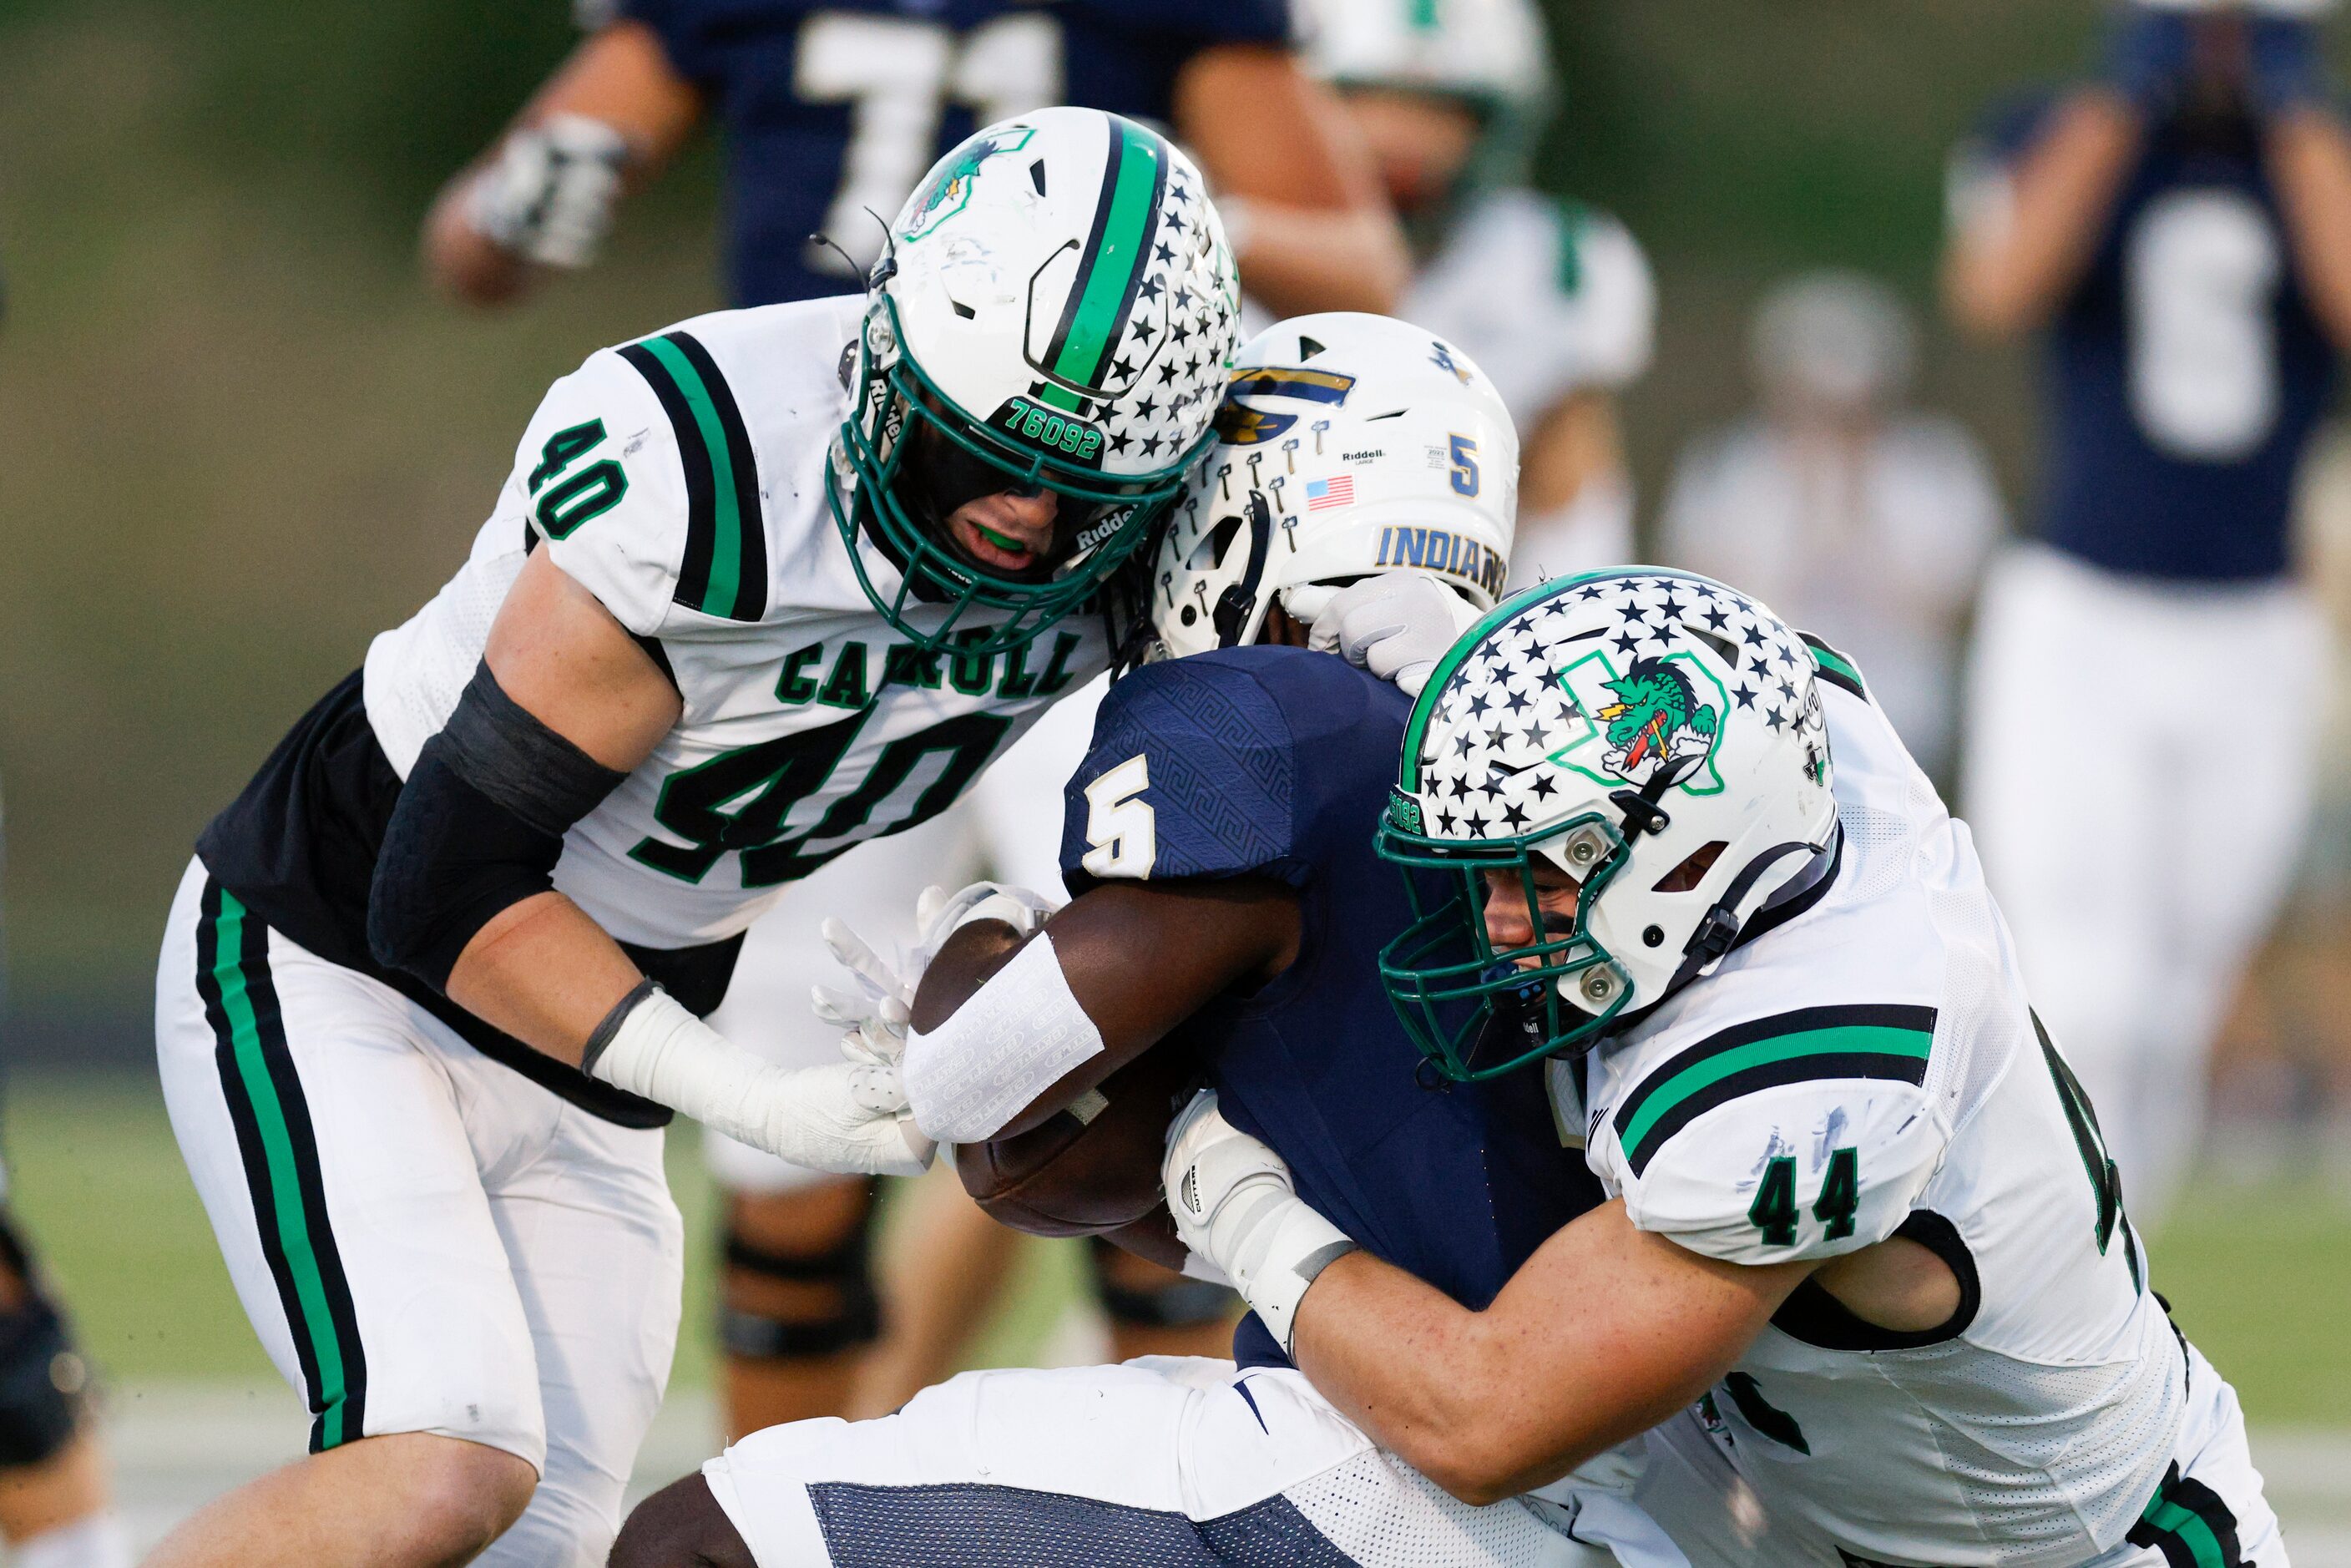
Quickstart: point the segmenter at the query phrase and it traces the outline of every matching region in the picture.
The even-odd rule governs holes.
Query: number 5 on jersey
[[[1081,862],[1084,869],[1096,877],[1148,879],[1156,859],[1156,828],[1155,808],[1139,798],[1149,783],[1146,756],[1139,753],[1096,777],[1084,789],[1088,804],[1087,839],[1091,847]]]

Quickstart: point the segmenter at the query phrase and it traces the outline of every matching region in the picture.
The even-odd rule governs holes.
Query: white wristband
[[[658,988],[647,988],[601,1025],[582,1066],[594,1077],[684,1113],[716,1131],[798,1165],[842,1175],[914,1175],[927,1167],[934,1145],[914,1128],[894,1067],[853,1062],[793,1071],[768,1064],[726,1040]]]
[[[1032,938],[935,1031],[910,1033],[903,1061],[905,1092],[922,1132],[938,1140],[967,1145],[990,1139],[1019,1112],[1065,1074],[1105,1049],[1102,1034],[1071,991],[1048,930]]]

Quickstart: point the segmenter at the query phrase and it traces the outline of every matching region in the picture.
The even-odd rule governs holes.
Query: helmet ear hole
[[[1218,520],[1194,546],[1187,566],[1193,572],[1218,570],[1244,522],[1238,515],[1232,515]]]
[[[1651,891],[1658,893],[1682,893],[1695,890],[1701,883],[1728,846],[1726,841],[1711,841],[1698,848],[1657,881]]]

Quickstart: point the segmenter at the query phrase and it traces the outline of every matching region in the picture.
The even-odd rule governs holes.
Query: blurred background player
[[[1931,774],[1947,779],[1956,695],[1959,638],[1986,555],[2005,528],[2003,507],[1981,447],[1956,420],[1909,406],[1917,331],[1902,302],[1881,282],[1855,273],[1822,272],[1786,279],[1763,297],[1750,330],[1750,366],[1760,406],[1730,425],[1695,436],[1679,456],[1663,511],[1659,559],[1749,589],[1853,656],[1911,752]]]
[[[1409,261],[1373,174],[1327,97],[1297,66],[1287,0],[959,4],[951,7],[789,0],[604,0],[581,13],[592,30],[494,147],[449,183],[426,222],[423,256],[436,283],[483,306],[515,299],[546,272],[590,262],[622,194],[655,177],[705,120],[726,136],[729,303],[749,305],[855,291],[879,251],[882,223],[935,160],[981,123],[1049,103],[1101,108],[1171,127],[1209,178],[1252,295],[1282,309],[1388,309]],[[898,1253],[908,1270],[884,1314],[871,1278],[874,1186],[801,1171],[714,1135],[705,1145],[728,1213],[722,1328],[730,1430],[850,1409],[887,1410],[946,1371],[1008,1270],[1013,1239],[979,1217],[948,1181],[916,1191]],[[808,987],[830,967],[816,929],[828,912],[884,939],[905,940],[920,888],[990,872],[1024,885],[1057,889],[1061,785],[1082,752],[1098,692],[1083,695],[996,764],[967,806],[861,861],[820,873],[753,926],[720,1026],[790,1061],[831,1061],[838,1032],[809,1016]],[[1222,1353],[1230,1295],[1101,1248],[1094,1261],[1117,1354]],[[866,1355],[888,1316],[891,1344],[877,1360]]]
[[[0,1164],[0,1541],[5,1542],[12,1568],[130,1568],[132,1559],[129,1534],[113,1510],[108,1466],[91,1400],[88,1367],[7,1207],[8,1171]]]
[[[2327,657],[2323,626],[2297,578],[2286,535],[2295,476],[2351,337],[2351,145],[2322,66],[2315,17],[2324,0],[2272,0],[2268,5],[2131,5],[2114,13],[2103,72],[2085,86],[2010,105],[1957,160],[1946,280],[1950,309],[1963,326],[1986,337],[2043,331],[2046,340],[2048,453],[2036,541],[2006,553],[1988,576],[1971,675],[1966,803],[2038,1006],[2100,1110],[2137,1216],[2150,1223],[2177,1189],[2203,1124],[2204,1058],[2247,960],[2287,890],[2308,815]]]
[[[1541,14],[1528,0],[1305,0],[1301,16],[1310,68],[1337,88],[1413,243],[1415,272],[1394,313],[1460,346],[1484,369],[1504,398],[1523,443],[1521,492],[1511,587],[1633,559],[1632,497],[1614,400],[1650,363],[1656,292],[1646,256],[1614,217],[1529,186],[1529,159],[1552,108],[1549,45]],[[1256,288],[1243,258],[1244,285]]]

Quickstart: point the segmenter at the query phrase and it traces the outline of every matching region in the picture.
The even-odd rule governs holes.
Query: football
[[[1105,1080],[1077,1103],[1026,1133],[981,1144],[956,1145],[956,1168],[965,1188],[986,1213],[1015,1229],[1043,1236],[1107,1235],[1151,1216],[1161,1205],[1160,1168],[1165,1128],[1196,1085],[1199,1074],[1191,1054],[1165,1040]]]

